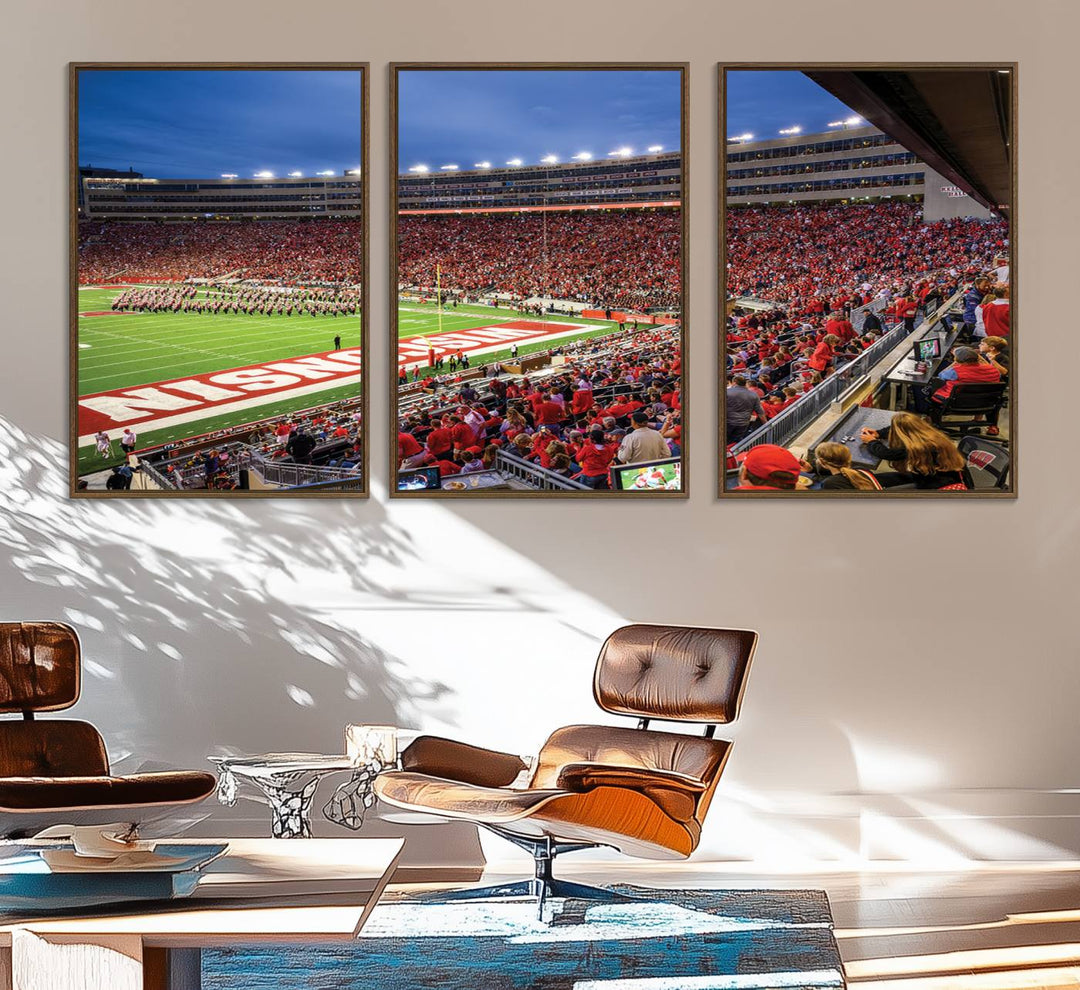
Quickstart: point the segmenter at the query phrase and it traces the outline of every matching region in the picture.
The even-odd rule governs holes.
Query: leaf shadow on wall
[[[379,506],[367,503],[363,520],[346,499],[334,504],[337,522],[331,529],[301,507],[280,501],[237,504],[216,500],[69,500],[65,491],[65,451],[59,442],[32,437],[9,422],[0,429],[0,599],[4,619],[58,619],[77,627],[84,645],[83,696],[75,713],[100,726],[115,764],[129,757],[200,766],[209,753],[319,748],[340,753],[343,727],[348,722],[406,723],[413,706],[449,695],[446,684],[409,677],[403,664],[349,630],[341,629],[304,602],[304,574],[331,572],[342,589],[377,597],[385,592],[365,577],[365,566],[375,558],[403,568],[417,555],[406,532],[390,524]]]

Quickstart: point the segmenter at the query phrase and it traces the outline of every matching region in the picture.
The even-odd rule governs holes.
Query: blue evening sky
[[[759,141],[779,137],[779,130],[797,125],[802,127],[802,133],[826,132],[828,123],[853,116],[854,112],[799,71],[731,70],[726,73],[727,101],[726,137],[751,132]]]
[[[499,166],[516,157],[531,165],[551,153],[563,161],[584,150],[601,159],[617,148],[630,147],[638,154],[655,144],[674,151],[680,147],[680,74],[671,70],[413,70],[399,72],[399,170],[404,172],[413,165],[425,164],[435,171],[443,164],[456,164],[465,170],[484,160]]]
[[[230,171],[246,178],[263,169],[281,176],[298,169],[308,175],[331,168],[337,173],[361,165],[361,77],[359,71],[327,70],[81,70],[79,77],[79,164],[135,170],[153,178],[215,178]]]

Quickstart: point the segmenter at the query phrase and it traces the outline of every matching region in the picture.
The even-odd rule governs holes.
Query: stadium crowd
[[[154,459],[160,462],[159,470],[174,488],[187,490],[206,488],[220,490],[235,489],[238,484],[236,468],[249,465],[254,457],[273,462],[335,468],[343,479],[358,474],[362,469],[362,408],[359,399],[347,400],[222,431],[208,445],[205,438],[195,438],[187,442],[191,450],[171,450]]]
[[[680,258],[681,220],[678,210],[655,210],[447,215],[402,215],[399,220],[398,276],[401,287],[433,288],[437,279],[444,289],[475,297],[492,289],[523,299],[533,296],[550,297],[606,308],[643,310],[678,307],[681,297]]]
[[[909,483],[920,489],[959,490],[967,485],[956,443],[938,427],[940,412],[956,384],[995,384],[1008,376],[1009,299],[1008,228],[1005,221],[962,219],[923,224],[918,205],[886,202],[868,205],[739,208],[728,212],[728,299],[751,297],[772,305],[768,308],[729,307],[726,324],[726,437],[729,469],[738,466],[742,489],[802,487],[817,482],[824,488],[878,489]],[[914,411],[897,413],[887,437],[863,436],[862,442],[893,470],[879,474],[851,469],[851,452],[841,444],[820,444],[813,465],[772,444],[760,444],[736,458],[730,449],[758,427],[797,402],[873,344],[888,327],[901,324],[911,333],[920,317],[933,311],[962,291],[961,315],[944,318],[961,324],[955,345],[936,371],[936,377],[925,391],[911,389]],[[988,436],[1000,435],[992,416],[983,431]],[[851,319],[856,308],[862,308],[858,328]]]
[[[1008,226],[1004,220],[957,219],[923,223],[920,205],[890,200],[871,204],[735,207],[726,213],[727,289],[728,297],[750,297],[781,304],[790,317],[823,315],[831,296],[833,307],[871,297],[901,281],[919,278],[935,271],[954,270],[958,275],[970,269],[985,270],[994,258],[1007,251]]]
[[[301,220],[193,221],[172,222],[104,221],[80,221],[78,235],[78,275],[80,284],[103,284],[119,282],[181,282],[192,279],[221,277],[235,273],[246,279],[268,279],[287,284],[321,283],[357,286],[361,278],[362,225],[360,219],[340,220],[310,218]]]
[[[682,443],[680,327],[666,326],[635,332],[627,331],[558,348],[556,352],[566,359],[549,374],[502,376],[496,364],[492,376],[456,382],[447,376],[433,380],[425,398],[401,413],[397,462],[401,471],[435,465],[443,478],[494,467],[498,450],[598,490],[609,490],[612,465],[644,463],[681,456]]]

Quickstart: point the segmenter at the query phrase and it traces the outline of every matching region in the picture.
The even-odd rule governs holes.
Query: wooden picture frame
[[[369,495],[370,461],[369,397],[370,385],[368,350],[370,222],[369,218],[370,66],[367,62],[69,62],[69,181],[68,185],[69,233],[69,487],[72,498],[288,498],[305,497],[328,498],[363,498]],[[223,490],[202,489],[182,490],[136,489],[116,491],[87,489],[79,485],[79,398],[79,200],[80,178],[79,142],[79,74],[96,71],[147,71],[358,72],[361,86],[358,126],[360,141],[360,301],[360,352],[351,362],[360,369],[359,477],[341,481],[341,487],[283,488],[264,490]],[[217,438],[218,430],[206,435]]]
[[[718,427],[720,435],[716,493],[720,499],[761,498],[958,498],[1016,499],[1017,495],[1016,469],[1017,455],[1017,379],[1019,363],[1015,329],[1009,335],[1008,407],[1000,412],[1008,422],[1008,473],[1005,488],[977,488],[965,491],[888,489],[864,491],[792,490],[732,490],[728,464],[730,455],[726,425],[728,295],[727,280],[728,241],[727,237],[728,157],[732,143],[728,138],[727,103],[729,74],[742,71],[784,71],[813,73],[934,72],[973,72],[1008,75],[1008,96],[996,106],[1000,118],[1004,118],[1002,138],[1011,173],[1008,204],[996,204],[1006,213],[1008,224],[1010,310],[1014,310],[1019,278],[1017,267],[1018,194],[1017,133],[1018,95],[1017,62],[879,63],[726,62],[718,64],[718,89],[719,93],[718,214],[720,253],[718,269]],[[873,379],[869,369],[865,380],[875,395],[882,379]],[[827,413],[824,409],[799,429],[807,431]],[[806,445],[808,450],[831,434],[825,433]],[[895,360],[892,348],[881,363]],[[841,405],[843,418],[847,416],[851,407]],[[764,434],[760,427],[748,434]],[[926,330],[926,326],[918,326],[915,333]],[[904,342],[912,340],[914,335],[906,336]]]
[[[392,359],[389,363],[390,410],[389,425],[389,494],[391,498],[598,498],[635,500],[641,498],[688,498],[689,470],[686,439],[690,425],[688,377],[685,372],[688,358],[689,308],[688,267],[689,221],[689,64],[684,62],[603,62],[591,63],[557,62],[470,63],[454,62],[391,62],[390,67],[389,162],[390,258],[388,290],[391,307],[389,340]],[[681,286],[680,299],[681,332],[679,338],[682,441],[680,454],[681,482],[679,490],[658,490],[627,492],[616,490],[576,490],[564,491],[534,490],[458,491],[438,489],[399,492],[398,485],[399,365],[398,361],[399,333],[398,223],[399,209],[399,83],[401,73],[412,71],[533,71],[663,71],[679,73],[681,190],[679,210]]]

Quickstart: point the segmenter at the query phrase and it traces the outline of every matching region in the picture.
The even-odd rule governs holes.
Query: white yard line
[[[276,403],[297,397],[312,394],[355,382],[360,385],[362,374],[340,376],[332,381],[315,383],[277,392],[270,396],[257,396],[218,404],[210,408],[204,407],[167,417],[129,423],[136,429],[149,433],[174,426],[229,414],[238,411]],[[78,436],[78,445],[83,446],[94,442],[94,433]],[[120,430],[122,426],[117,426],[112,430]]]
[[[568,330],[560,332],[545,334],[519,340],[512,339],[490,345],[473,348],[462,348],[469,357],[503,351],[508,351],[515,342],[521,347],[537,344],[545,344],[550,341],[581,335],[597,330],[602,330],[603,327],[584,326],[579,324]],[[399,366],[408,366],[419,363],[425,359],[412,357],[402,361],[399,350]],[[433,342],[437,341],[437,337],[432,335]],[[463,330],[454,332],[467,333],[468,331]],[[474,330],[483,329],[474,326]],[[443,370],[440,374],[447,373]],[[421,367],[427,366],[421,363]]]

